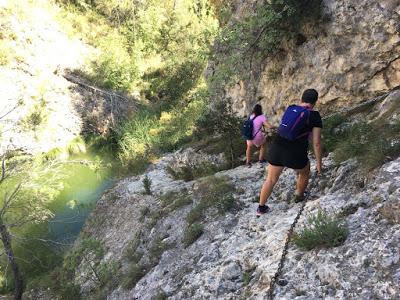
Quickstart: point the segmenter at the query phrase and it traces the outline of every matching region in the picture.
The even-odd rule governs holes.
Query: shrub
[[[40,126],[46,123],[48,119],[49,113],[46,107],[46,103],[45,100],[40,100],[39,103],[35,104],[28,113],[25,117],[25,118],[21,120],[21,124],[24,129],[27,130],[31,130],[35,131],[38,130],[39,126]]]
[[[175,180],[178,180],[191,181],[197,178],[208,176],[214,174],[219,171],[226,169],[222,166],[218,166],[212,163],[206,162],[204,162],[200,164],[190,165],[186,165],[181,168],[177,171],[168,166],[167,171],[172,175]]]
[[[123,36],[112,33],[110,35],[100,41],[99,47],[101,51],[100,55],[96,59],[92,61],[92,69],[88,76],[88,78],[96,84],[103,87],[124,92],[131,92],[133,89],[133,85],[139,76],[139,73],[137,65],[136,53],[130,53],[127,47],[128,43]]]
[[[192,224],[185,230],[183,239],[182,241],[185,247],[187,247],[194,243],[203,233],[204,229],[202,225],[198,223],[193,223],[195,224]]]
[[[341,140],[341,135],[342,131],[337,128],[346,121],[346,118],[341,114],[337,114],[323,121],[322,137],[323,143],[324,151],[326,154],[333,151]]]
[[[237,208],[238,204],[232,194],[234,189],[233,185],[229,182],[227,178],[223,177],[219,177],[211,176],[201,182],[200,183],[195,193],[195,195],[199,200],[198,204],[189,212],[186,218],[188,224],[192,224],[196,222],[201,221],[204,217],[205,213],[208,209],[212,207],[216,208],[218,213],[222,215]]]
[[[146,175],[143,180],[143,184],[145,192],[146,195],[150,195],[152,194],[151,189],[152,180]]]
[[[233,110],[231,101],[223,101],[221,100],[215,104],[213,108],[207,111],[199,120],[197,127],[196,136],[202,139],[209,136],[211,132],[219,137],[213,144],[213,147],[215,152],[224,154],[231,168],[237,166],[239,157],[245,152],[244,142],[240,135],[240,129],[243,120],[236,115]]]
[[[168,295],[162,290],[156,295],[155,300],[164,300],[168,299]]]
[[[160,200],[162,204],[163,207],[167,207],[168,211],[173,211],[187,205],[191,204],[192,202],[191,198],[187,195],[187,190],[185,189],[181,191],[171,191],[164,194],[160,196]]]
[[[395,138],[397,136],[400,129],[400,122],[393,124],[389,124],[383,120],[379,120],[371,123],[359,122],[347,127],[340,135],[334,151],[334,159],[339,162],[346,160],[353,157],[357,157],[361,162],[365,170],[370,170],[379,166],[387,160],[397,157],[400,153],[400,141]]]
[[[346,239],[348,234],[348,230],[346,225],[344,225],[342,220],[335,216],[331,216],[327,214],[323,211],[319,210],[317,214],[312,216],[308,217],[307,222],[303,229],[299,232],[293,235],[293,240],[296,245],[301,248],[308,250],[318,247],[335,247],[343,244]]]
[[[154,240],[153,241],[148,251],[148,254],[151,266],[153,266],[157,265],[162,255],[165,251],[173,246],[173,245],[165,241],[164,242],[164,237],[159,237]]]
[[[140,279],[146,275],[148,271],[148,267],[144,265],[140,264],[131,264],[126,274],[124,274],[122,279],[121,282],[121,286],[125,289],[129,289],[133,288]]]

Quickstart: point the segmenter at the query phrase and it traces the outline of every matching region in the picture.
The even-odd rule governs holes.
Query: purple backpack
[[[282,137],[291,141],[293,141],[308,134],[308,132],[302,133],[303,129],[309,122],[309,118],[311,109],[309,108],[296,105],[290,105],[286,110],[283,116],[280,124],[278,130],[278,134]]]

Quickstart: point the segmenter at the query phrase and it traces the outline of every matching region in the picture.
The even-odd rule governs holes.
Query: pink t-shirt
[[[263,123],[267,121],[265,115],[260,115],[255,118],[252,115],[253,123],[253,132],[254,140],[261,139],[263,138],[262,129]]]

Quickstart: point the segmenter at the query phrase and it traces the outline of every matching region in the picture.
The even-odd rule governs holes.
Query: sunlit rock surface
[[[190,204],[171,212],[163,211],[157,196],[172,190],[187,194],[192,198],[199,181],[186,182],[173,180],[165,168],[176,159],[173,154],[164,157],[144,175],[123,180],[99,201],[84,229],[85,235],[100,240],[107,250],[104,260],[114,259],[122,263],[122,270],[128,269],[128,263],[123,257],[123,253],[140,231],[143,245],[149,244],[160,237],[174,245],[163,253],[158,263],[131,289],[116,288],[107,299],[152,299],[162,292],[174,299],[266,299],[270,280],[276,271],[287,232],[301,205],[290,202],[294,189],[295,173],[289,169],[284,171],[269,202],[271,212],[260,218],[255,218],[256,200],[266,172],[262,165],[256,164],[250,169],[244,166],[214,174],[229,178],[235,187],[234,195],[241,205],[238,211],[215,218],[207,217],[203,220],[204,234],[186,249],[181,242],[186,225],[185,216],[195,204]],[[304,251],[291,244],[283,272],[284,286],[277,285],[275,290],[277,299],[347,299],[351,298],[366,299],[396,299],[400,292],[400,257],[399,253],[400,227],[398,220],[400,191],[400,159],[385,164],[377,171],[371,174],[362,173],[356,160],[349,160],[337,166],[329,156],[324,161],[325,171],[322,177],[311,183],[311,195],[297,228],[301,228],[307,216],[321,208],[330,213],[341,213],[349,228],[349,236],[343,245],[335,248]],[[158,209],[161,213],[153,227],[149,226],[150,217],[140,217],[144,207],[148,207],[152,213]],[[146,174],[152,181],[153,196],[143,195],[143,179]],[[388,208],[397,210],[397,215],[386,212]],[[145,252],[143,260],[150,253]]]

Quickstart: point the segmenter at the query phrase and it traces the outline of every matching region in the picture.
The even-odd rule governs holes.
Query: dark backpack
[[[253,122],[258,116],[257,116],[252,119],[251,120],[251,116],[248,117],[248,118],[243,124],[241,131],[242,137],[247,140],[252,140],[254,139],[253,132],[254,125]]]
[[[286,110],[283,116],[280,124],[278,130],[278,134],[282,137],[289,140],[293,141],[308,134],[308,132],[302,132],[305,127],[309,123],[310,109],[308,108],[296,105],[290,105]]]

